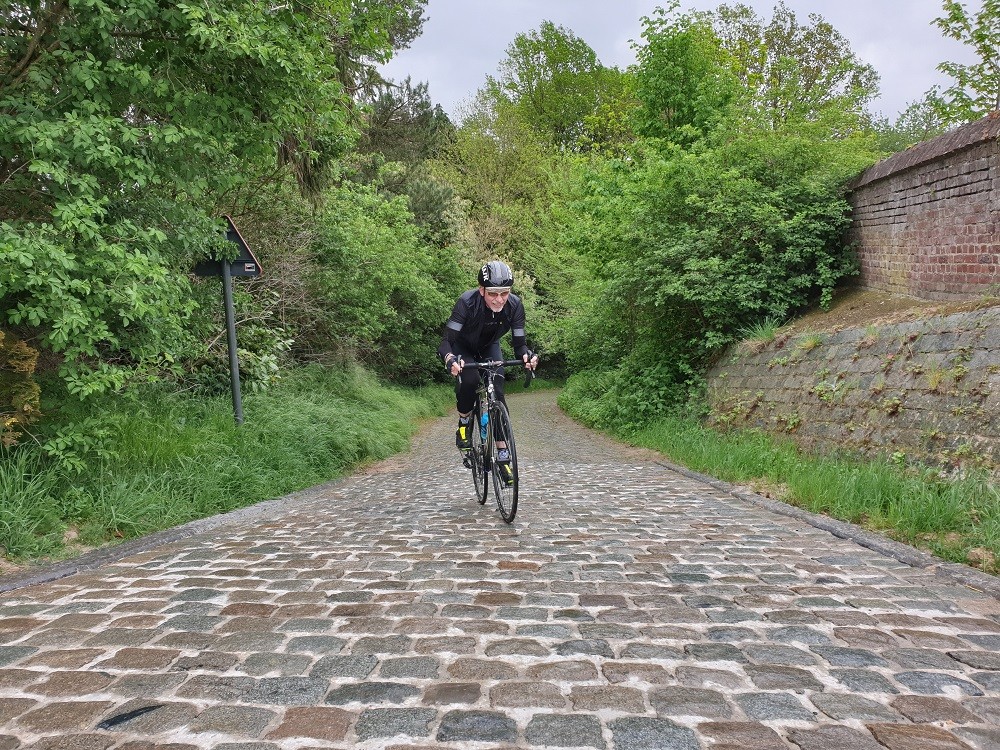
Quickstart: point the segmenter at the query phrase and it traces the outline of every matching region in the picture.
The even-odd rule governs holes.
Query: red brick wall
[[[929,300],[956,300],[1000,293],[1000,111],[988,117],[895,155],[866,170],[854,183],[850,197],[854,215],[848,238],[856,244],[861,267],[861,286]]]

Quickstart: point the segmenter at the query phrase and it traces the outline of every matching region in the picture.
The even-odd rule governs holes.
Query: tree
[[[387,22],[394,11],[408,16],[423,0],[376,1],[320,0],[273,5],[252,0],[209,0],[192,6],[145,0],[106,0],[98,4],[73,0],[36,0],[8,4],[0,14],[0,222],[0,315],[30,346],[42,346],[61,357],[61,372],[71,392],[82,395],[122,385],[131,371],[169,366],[196,346],[186,322],[195,311],[187,273],[196,258],[219,240],[218,213],[235,208],[269,181],[282,179],[293,164],[302,185],[317,188],[324,168],[348,148],[355,137],[351,97],[335,61],[340,51],[363,66],[389,55],[393,44]]]
[[[711,26],[709,16],[703,13],[675,14],[680,2],[672,0],[666,9],[657,7],[655,16],[642,18],[644,44],[637,46],[636,94],[641,104],[635,115],[637,133],[645,137],[664,138],[679,143],[688,143],[702,137],[724,116],[735,94],[735,80],[726,66],[720,43]]]
[[[973,16],[959,0],[943,0],[945,14],[934,21],[947,37],[954,39],[973,49],[979,62],[965,65],[952,62],[942,62],[937,69],[954,78],[954,83],[942,92],[931,92],[939,95],[938,113],[951,126],[973,121],[1000,109],[1000,0],[983,0],[981,10]]]
[[[728,61],[749,99],[748,103],[772,128],[795,118],[816,120],[826,111],[835,109],[863,120],[867,107],[878,92],[878,76],[873,67],[860,61],[850,48],[849,42],[818,14],[809,14],[809,25],[802,25],[782,0],[775,7],[772,19],[767,25],[748,5],[721,5],[712,15],[713,26],[728,57]]]
[[[891,124],[885,119],[876,121],[874,125],[878,138],[880,150],[889,153],[895,153],[942,134],[948,130],[948,126],[943,117],[944,106],[936,89],[932,89],[923,99],[911,103],[900,113],[895,122]]]
[[[548,170],[554,158],[552,148],[542,141],[534,130],[517,115],[515,104],[500,102],[494,109],[487,96],[480,95],[478,109],[468,114],[452,142],[433,165],[434,174],[452,185],[467,205],[467,212],[476,241],[477,262],[486,257],[503,257],[517,264],[523,247],[529,244],[536,228],[536,207],[549,186]]]
[[[419,36],[425,19],[423,15],[427,0],[357,0],[349,3],[349,10],[331,26],[328,44],[340,82],[353,98],[364,100],[370,99],[388,84],[378,71],[377,65],[387,62],[394,51],[406,49],[413,40]]]
[[[573,150],[581,147],[581,138],[592,143],[601,130],[595,127],[588,129],[588,120],[615,106],[623,92],[618,71],[604,67],[591,47],[571,31],[544,20],[538,30],[517,35],[506,51],[506,56],[500,64],[497,77],[488,77],[484,93],[493,100],[513,105],[515,113],[544,140],[557,147]]]
[[[386,83],[368,106],[362,134],[357,145],[357,151],[362,154],[379,153],[388,161],[399,162],[411,166],[432,158],[448,143],[454,133],[454,126],[440,105],[433,104],[429,96],[427,83],[414,84],[408,76],[401,84]]]

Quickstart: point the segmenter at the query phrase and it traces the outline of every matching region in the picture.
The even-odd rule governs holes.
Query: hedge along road
[[[672,470],[650,453],[621,446],[572,423],[556,408],[554,392],[529,392],[510,397],[522,471],[522,502],[513,527],[472,499],[471,482],[454,449],[452,418],[438,420],[418,436],[411,451],[342,480],[181,530],[68,571],[5,583],[0,620],[0,748],[271,750],[275,748],[498,748],[575,747],[616,750],[716,748],[986,749],[1000,747],[1000,601],[984,593],[740,497],[720,484]]]

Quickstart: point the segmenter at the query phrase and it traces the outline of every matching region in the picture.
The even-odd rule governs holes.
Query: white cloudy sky
[[[468,100],[495,71],[514,35],[536,29],[544,19],[565,27],[588,43],[605,65],[623,68],[635,61],[631,40],[641,41],[641,16],[652,16],[654,9],[668,3],[651,0],[428,0],[423,35],[384,68],[384,74],[399,81],[409,74],[415,82],[428,82],[431,99],[456,119],[462,102]],[[879,73],[881,94],[873,108],[893,120],[908,103],[918,99],[934,84],[946,84],[949,79],[935,70],[942,61],[972,62],[972,52],[958,42],[944,37],[932,20],[942,14],[942,0],[785,0],[801,24],[807,23],[809,13],[819,14],[850,41],[853,51]],[[754,8],[761,17],[769,21],[777,0],[741,0]],[[724,0],[681,0],[681,10],[713,10]],[[978,11],[980,0],[970,0],[965,6]]]

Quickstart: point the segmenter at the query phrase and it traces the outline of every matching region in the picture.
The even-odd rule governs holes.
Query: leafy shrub
[[[606,344],[627,385],[610,389],[601,401],[620,400],[619,409],[603,408],[603,416],[629,422],[639,413],[659,413],[672,400],[681,401],[714,355],[746,330],[788,317],[815,302],[828,303],[836,283],[856,270],[856,260],[841,236],[849,221],[849,207],[844,195],[846,180],[869,160],[864,142],[831,140],[819,124],[796,124],[779,131],[747,130],[720,131],[688,148],[649,141],[629,165],[610,163],[596,167],[588,176],[586,193],[577,204],[579,220],[568,232],[574,245],[592,258],[599,277],[591,286],[590,304],[575,319],[587,333],[569,342],[569,361],[581,363],[595,357],[595,350]],[[603,340],[599,332],[619,330]]]

